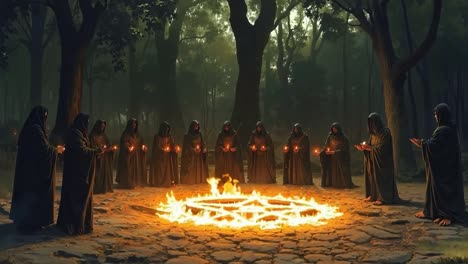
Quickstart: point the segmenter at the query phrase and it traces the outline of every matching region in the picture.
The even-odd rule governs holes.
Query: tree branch
[[[288,17],[291,11],[298,5],[303,1],[300,0],[293,0],[286,9],[277,16],[276,20],[273,25],[273,28],[270,30],[273,31],[284,18]],[[270,0],[272,1],[274,0]]]
[[[210,32],[208,31],[206,32],[204,33],[206,34],[199,36],[193,36],[180,38],[179,43],[180,43],[187,40],[198,39],[203,39],[207,37],[207,36]]]
[[[247,6],[245,2],[245,0],[227,0],[228,3],[230,8],[230,19],[229,17],[231,27],[236,38],[239,35],[242,28],[251,27],[253,26],[250,23],[247,18]]]
[[[422,59],[428,52],[431,49],[437,38],[437,34],[440,22],[441,13],[442,9],[442,0],[433,0],[434,5],[431,24],[427,34],[424,40],[418,48],[411,54],[405,59],[400,61],[396,66],[396,73],[399,74],[404,73],[408,71]]]

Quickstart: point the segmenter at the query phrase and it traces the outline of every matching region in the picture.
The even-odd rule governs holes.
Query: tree
[[[242,122],[243,128],[240,132],[240,139],[245,142],[248,140],[249,128],[253,127],[256,121],[260,120],[260,111],[259,102],[260,96],[259,89],[263,58],[263,53],[269,39],[271,31],[274,30],[281,20],[287,16],[292,9],[300,3],[300,1],[294,0],[281,12],[275,20],[277,9],[276,0],[261,0],[259,14],[253,25],[248,19],[247,15],[248,9],[245,0],[227,0],[230,10],[230,23],[235,38],[237,55],[237,60],[239,68],[234,106],[231,119],[232,123],[236,128]]]
[[[388,8],[389,0],[383,0],[365,1],[357,0],[351,1],[329,0],[332,4],[337,6],[354,16],[358,22],[358,26],[369,35],[372,45],[380,66],[380,75],[383,82],[385,105],[385,112],[389,128],[393,133],[393,142],[395,166],[396,172],[399,173],[400,169],[405,170],[415,166],[414,158],[408,141],[407,126],[408,125],[405,114],[404,93],[404,85],[408,71],[413,67],[426,55],[433,45],[436,39],[441,15],[442,5],[442,0],[433,0],[434,7],[430,27],[423,42],[410,54],[404,58],[399,58],[396,54],[390,29],[389,24]],[[307,4],[313,5],[317,2],[323,3],[323,0],[307,0]]]

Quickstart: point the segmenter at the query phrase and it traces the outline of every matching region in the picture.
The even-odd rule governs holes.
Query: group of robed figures
[[[54,223],[55,180],[55,165],[58,154],[63,154],[63,180],[57,226],[69,234],[85,234],[93,231],[93,194],[112,192],[113,180],[113,156],[118,147],[111,144],[106,134],[106,121],[98,120],[88,135],[89,116],[81,113],[76,116],[65,137],[65,146],[53,146],[49,143],[46,126],[48,112],[46,108],[39,106],[33,109],[24,124],[19,137],[10,217],[21,232],[33,232]],[[181,148],[175,142],[171,134],[171,127],[167,122],[163,122],[153,140],[149,174],[146,169],[146,154],[148,150],[138,132],[138,123],[136,119],[130,119],[121,137],[116,179],[121,188],[133,188],[139,185],[167,187],[177,184],[190,184],[205,183],[208,176],[207,147],[200,130],[200,122],[192,121]],[[427,183],[424,209],[415,216],[432,219],[437,223],[444,226],[455,222],[464,223],[466,218],[460,146],[456,126],[452,121],[447,104],[440,104],[435,108],[434,113],[438,126],[430,139],[425,140],[412,138],[411,142],[422,149],[426,172]],[[368,118],[369,141],[353,146],[364,154],[365,200],[378,205],[399,203],[399,199],[395,177],[391,131],[384,125],[379,114],[373,112]],[[350,169],[350,144],[339,123],[333,123],[323,149],[314,152],[320,159],[322,167],[322,187],[353,188]],[[247,177],[249,183],[276,183],[276,167],[273,141],[262,122],[258,122],[249,139],[247,151]],[[284,148],[283,184],[312,185],[309,139],[300,124],[295,124]],[[241,183],[245,183],[240,140],[230,122],[226,120],[215,143],[215,176],[220,178],[226,174]],[[182,151],[179,179],[177,155]]]

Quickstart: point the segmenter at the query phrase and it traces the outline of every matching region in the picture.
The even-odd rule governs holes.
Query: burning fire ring
[[[288,226],[309,225],[318,226],[326,224],[326,220],[338,217],[344,215],[337,208],[332,206],[319,204],[312,198],[308,199],[304,198],[290,198],[277,195],[273,197],[261,195],[255,191],[250,194],[244,194],[240,192],[240,189],[233,184],[225,186],[222,194],[218,191],[217,186],[219,179],[210,178],[208,181],[212,187],[211,193],[204,196],[190,197],[183,200],[177,200],[172,192],[167,195],[167,204],[161,203],[157,209],[159,216],[172,222],[185,223],[192,222],[196,225],[214,225],[219,227],[240,228],[257,226],[262,229],[272,229],[279,228],[286,225]]]

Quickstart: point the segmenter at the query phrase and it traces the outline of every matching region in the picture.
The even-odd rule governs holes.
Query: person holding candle
[[[397,203],[399,201],[399,197],[395,178],[393,154],[392,137],[390,130],[384,126],[381,117],[378,113],[371,113],[368,118],[368,130],[371,138],[364,144],[355,145],[356,149],[364,153],[364,172],[366,188],[366,197],[363,201],[372,202],[376,205],[389,204]]]
[[[93,148],[87,135],[89,116],[80,112],[76,117],[67,135],[65,143],[67,148],[64,154],[64,160],[63,179],[59,212],[57,226],[70,235],[79,235],[93,232],[93,194],[95,170],[95,157],[104,153],[101,148]]]
[[[179,151],[170,132],[171,132],[171,125],[167,122],[161,122],[158,133],[154,137],[152,148],[152,152],[149,179],[149,185],[157,187],[170,187],[179,183],[178,174],[178,166],[177,155]]]
[[[284,156],[284,169],[283,184],[304,185],[313,185],[311,168],[310,155],[310,148],[309,139],[308,135],[303,132],[302,126],[297,122],[293,127],[293,128],[287,143],[283,148]]]
[[[127,126],[120,139],[120,148],[117,171],[116,180],[119,184],[119,188],[131,189],[135,188],[135,186],[148,183],[147,182],[145,155],[146,152],[143,143],[143,141],[138,132],[138,123],[136,119],[132,118],[127,122]]]
[[[433,113],[437,123],[437,128],[433,133],[431,138],[427,140],[413,138],[409,140],[418,147],[422,148],[422,152],[426,171],[426,194],[424,207],[422,211],[416,213],[415,216],[419,218],[427,218],[433,220],[433,222],[442,226],[446,226],[450,225],[454,222],[461,223],[467,223],[467,216],[464,195],[461,155],[459,140],[456,125],[451,119],[451,114],[447,104],[443,103],[436,106]]]
[[[9,216],[13,221],[18,231],[22,233],[31,233],[49,225],[54,223],[55,176],[56,156],[64,151],[63,146],[55,147],[49,144],[46,127],[46,122],[48,114],[48,110],[42,106],[36,106],[32,110],[24,124],[19,136],[17,144],[17,155],[10,214]]]
[[[206,183],[206,178],[208,178],[208,166],[206,160],[207,149],[200,130],[200,125],[197,120],[193,120],[190,125],[188,132],[184,137],[182,152],[181,162],[180,183],[183,184],[193,184]]]
[[[319,153],[321,166],[322,178],[321,187],[350,188],[354,187],[351,176],[350,161],[350,154],[349,141],[343,131],[342,126],[336,122],[331,125],[329,134],[323,148]]]
[[[94,194],[104,194],[109,192],[113,192],[112,186],[113,184],[113,155],[115,150],[111,147],[109,139],[105,132],[107,126],[106,121],[102,120],[97,120],[89,136],[90,141],[92,148],[101,148],[106,152],[102,155],[96,157],[96,172],[94,188]]]
[[[215,151],[215,176],[223,180],[223,174],[229,174],[230,177],[239,181],[240,184],[245,182],[243,170],[243,165],[241,156],[241,152],[239,148],[239,144],[240,142],[236,131],[233,129],[230,121],[225,121],[222,130],[219,134],[216,142]]]
[[[275,165],[274,146],[270,134],[266,131],[262,122],[258,121],[255,129],[252,133],[248,145],[249,149],[248,154],[248,175],[249,183],[276,183],[276,170]]]

